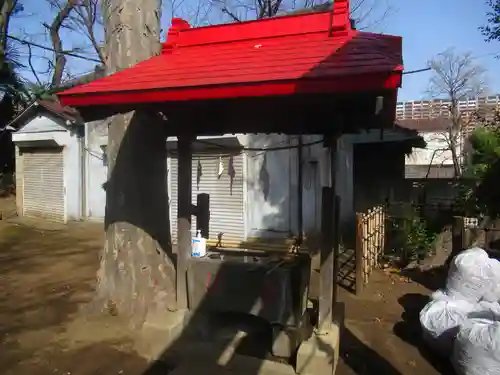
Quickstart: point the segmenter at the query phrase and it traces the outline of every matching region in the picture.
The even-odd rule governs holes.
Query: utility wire
[[[84,150],[91,156],[97,159],[104,161],[104,157],[100,155],[99,155],[91,150],[85,147],[84,146]]]
[[[284,150],[295,149],[299,147],[299,145],[282,146],[265,148],[259,148],[237,147],[232,147],[226,146],[212,142],[203,140],[198,140],[197,138],[196,142],[213,146],[221,148],[226,150],[245,151],[279,151]],[[302,147],[307,147],[322,143],[325,141],[323,139],[316,141],[302,144]]]
[[[7,35],[7,37],[16,41],[22,44],[31,46],[39,48],[48,51],[77,58],[89,61],[100,63],[102,64],[102,60],[94,58],[81,55],[72,52],[64,51],[56,52],[53,48],[47,47],[37,43],[27,41],[10,35]]]
[[[403,71],[403,75],[413,74],[427,71],[429,71],[432,69],[429,67],[425,68],[419,69],[408,71]]]
[[[402,75],[413,74],[428,71],[432,70],[432,68],[428,67],[425,68],[408,71],[403,71]],[[473,59],[477,59],[492,56],[500,56],[500,53],[498,52],[490,52],[492,53],[481,54],[483,55],[472,56]]]
[[[215,160],[221,157],[227,157],[234,156],[234,151],[240,152],[261,151],[254,155],[248,155],[254,158],[260,156],[266,152],[281,151],[286,150],[295,149],[299,147],[298,145],[280,146],[261,148],[232,147],[230,147],[212,142],[203,140],[195,140],[196,142],[213,146],[217,147],[226,151],[221,153],[216,156],[210,155],[196,154],[196,159],[203,160]],[[303,144],[302,143],[302,147],[309,147],[314,145],[319,144],[324,142],[324,139],[316,141]],[[178,152],[176,150],[168,151],[168,153],[173,157],[177,157]],[[285,143],[283,141],[278,143]],[[233,151],[233,153],[229,152]]]

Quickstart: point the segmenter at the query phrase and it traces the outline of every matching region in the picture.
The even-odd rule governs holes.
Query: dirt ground
[[[447,361],[436,357],[427,349],[422,340],[419,322],[419,312],[428,301],[428,295],[438,287],[443,278],[442,271],[438,270],[419,275],[413,279],[423,280],[429,289],[417,282],[389,271],[376,271],[371,275],[369,284],[360,295],[356,296],[349,292],[341,291],[341,299],[346,303],[346,329],[341,341],[341,355],[342,359],[337,370],[337,375],[367,374],[406,375],[431,374],[454,374]]]
[[[0,222],[0,366],[3,374],[29,375],[62,374],[84,375],[97,374],[150,375],[167,373],[169,369],[161,368],[147,371],[147,362],[133,351],[133,336],[115,316],[87,316],[84,306],[91,299],[98,262],[98,254],[103,243],[102,226],[98,224],[76,223],[64,227],[35,221],[5,220]],[[365,374],[408,375],[449,373],[449,369],[433,365],[434,361],[422,347],[418,325],[418,312],[425,303],[430,290],[418,283],[388,272],[378,271],[371,276],[370,283],[358,297],[341,289],[340,298],[346,303],[346,330],[341,342],[341,361],[337,371],[337,375]],[[13,202],[1,201],[0,211]],[[428,281],[433,280],[433,274],[420,278]]]

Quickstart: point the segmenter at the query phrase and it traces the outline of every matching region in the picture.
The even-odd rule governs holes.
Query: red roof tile
[[[337,0],[333,22],[330,12],[294,15],[241,23],[197,28],[190,28],[186,21],[174,19],[161,55],[153,57],[132,67],[85,85],[79,86],[57,94],[64,105],[84,106],[88,105],[199,99],[290,94],[297,92],[320,92],[353,91],[367,89],[398,88],[400,81],[400,74],[402,70],[402,41],[399,37],[359,32],[350,28],[348,0]],[[329,37],[329,26],[332,21],[333,36]],[[363,77],[362,82],[354,82],[353,77]]]
[[[72,108],[64,107],[59,103],[54,101],[42,100],[38,100],[36,103],[44,108],[50,112],[57,115],[66,120],[73,122],[79,121],[79,115],[76,110]]]
[[[438,132],[443,131],[451,127],[451,120],[441,117],[430,119],[400,119],[396,120],[397,124],[402,127],[408,129],[417,131],[422,133],[429,132]]]

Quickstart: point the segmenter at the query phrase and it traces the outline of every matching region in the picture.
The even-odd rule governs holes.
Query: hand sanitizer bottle
[[[201,236],[201,231],[197,229],[196,236],[196,237],[192,239],[192,254],[191,252],[192,257],[202,257],[206,255],[206,239]]]
[[[201,236],[200,231],[197,231],[196,237],[192,238],[192,243],[191,256],[194,257],[200,257],[200,238]]]
[[[201,236],[201,232],[199,229],[197,232],[197,240],[199,240],[198,245],[198,251],[199,255],[197,256],[203,257],[205,256],[207,252],[206,249],[206,239]]]

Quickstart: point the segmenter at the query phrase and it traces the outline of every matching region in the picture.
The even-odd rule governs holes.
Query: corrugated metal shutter
[[[219,157],[210,155],[195,155],[193,159],[192,178],[193,183],[192,194],[192,200],[195,205],[198,193],[208,193],[210,197],[210,212],[209,241],[216,241],[218,233],[223,232],[223,245],[228,247],[237,245],[245,239],[244,218],[243,177],[243,154],[233,156],[234,177],[232,183],[228,172],[230,156],[222,157],[222,161],[224,169],[222,176],[218,179]],[[177,243],[177,165],[177,159],[171,158],[169,168],[171,220],[172,239],[173,243]],[[202,166],[202,174],[198,187],[197,180],[198,160]],[[193,215],[192,228],[196,228],[196,220]]]
[[[24,191],[23,198],[23,208],[25,216],[43,218],[59,222],[65,222],[64,182],[63,178],[64,174],[62,148],[54,148],[34,149],[28,148],[23,150],[24,176],[23,187]]]

